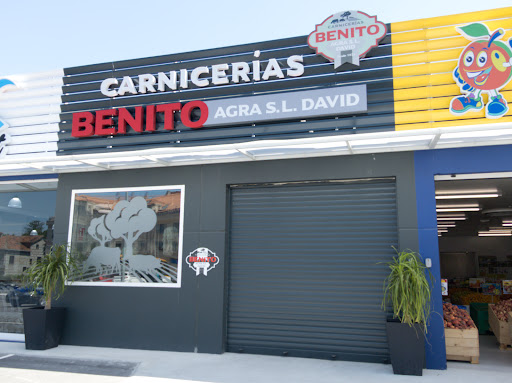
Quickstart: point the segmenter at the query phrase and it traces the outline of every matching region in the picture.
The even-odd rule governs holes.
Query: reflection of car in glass
[[[17,286],[11,283],[8,283],[0,282],[0,292],[4,292],[4,293],[14,289]]]
[[[115,276],[113,279],[114,282],[119,282],[134,283],[138,283],[142,282],[143,283],[147,281],[143,279],[140,279],[132,275],[128,272],[126,272],[125,271],[123,280],[122,281],[121,276]]]
[[[6,295],[6,302],[11,304],[11,306],[16,307],[23,305],[44,305],[43,290],[38,288],[34,291],[28,288],[24,287],[18,287],[13,290],[8,292]]]

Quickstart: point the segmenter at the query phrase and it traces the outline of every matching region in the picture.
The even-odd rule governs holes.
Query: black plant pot
[[[45,350],[51,348],[57,347],[60,341],[64,325],[65,313],[65,308],[57,307],[46,310],[43,307],[27,308],[23,310],[23,314],[25,338],[25,345],[26,349],[37,350]]]
[[[419,324],[414,324],[412,327],[407,324],[402,323],[398,321],[392,321],[388,320],[387,325],[387,334],[391,360],[394,374],[403,375],[410,375],[421,376],[425,361],[425,339],[423,327]]]

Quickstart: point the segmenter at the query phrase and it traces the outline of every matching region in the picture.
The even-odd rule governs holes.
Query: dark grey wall
[[[201,246],[208,247],[220,257],[220,264],[206,276],[198,275],[184,263],[181,288],[91,287],[71,286],[57,304],[69,308],[63,343],[68,344],[182,351],[220,353],[224,350],[225,288],[227,235],[228,231],[226,220],[228,209],[229,185],[236,184],[314,180],[334,180],[382,177],[396,177],[397,187],[399,239],[401,248],[418,249],[415,188],[414,183],[414,161],[412,153],[398,153],[223,164],[70,174],[62,174],[59,179],[55,231],[56,243],[65,242],[67,238],[71,193],[72,189],[116,187],[174,185],[185,184],[184,238],[183,256]]]

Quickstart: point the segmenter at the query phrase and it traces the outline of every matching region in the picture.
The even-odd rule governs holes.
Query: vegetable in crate
[[[507,313],[512,311],[512,299],[508,299],[510,300],[503,300],[493,306],[492,307],[497,317],[500,321],[503,321],[508,322],[508,317]]]
[[[445,328],[460,329],[465,329],[476,328],[476,327],[468,312],[450,303],[443,303],[443,307],[444,325]]]

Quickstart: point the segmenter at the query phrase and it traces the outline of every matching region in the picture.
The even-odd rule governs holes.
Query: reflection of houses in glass
[[[156,230],[152,233],[146,233],[147,236],[153,235],[158,237],[153,241],[147,241],[153,243],[152,254],[159,258],[166,258],[170,257],[176,259],[178,255],[179,233],[179,218],[181,197],[181,193],[168,191],[165,195],[158,196],[147,199],[147,205],[157,213],[157,223]]]
[[[54,227],[55,217],[50,217],[46,222],[47,230],[45,244],[45,248],[44,252],[45,254],[49,253],[50,250],[53,245],[54,231]]]
[[[4,235],[0,237],[0,278],[7,276],[20,276],[23,272],[44,255],[45,243],[44,236],[40,235],[36,236],[26,236]]]
[[[133,253],[152,255],[168,262],[176,262],[178,257],[179,239],[179,224],[181,197],[181,191],[162,191],[162,195],[157,195],[153,192],[146,192],[128,193],[128,199],[130,200],[137,195],[145,198],[148,208],[152,209],[157,215],[157,223],[154,229],[141,235],[133,245]],[[93,219],[106,215],[112,211],[118,202],[125,199],[126,193],[118,193],[114,196],[101,196],[92,194],[77,194],[75,201],[73,231],[72,241],[74,250],[88,256],[93,249],[100,244],[88,233],[88,229]],[[124,247],[123,239],[117,238],[106,243],[106,247]]]
[[[77,194],[75,200],[73,219],[74,220],[73,225],[74,228],[72,241],[73,245],[73,250],[85,255],[89,255],[93,248],[99,244],[89,235],[87,231],[92,219],[109,213],[120,199],[119,197],[101,197],[82,194]]]

